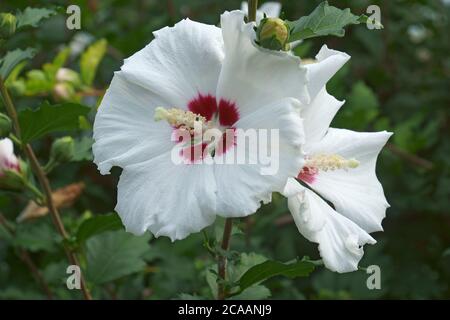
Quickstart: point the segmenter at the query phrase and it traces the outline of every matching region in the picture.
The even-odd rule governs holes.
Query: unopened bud
[[[72,84],[76,87],[80,86],[81,84],[81,80],[79,75],[76,71],[66,68],[61,68],[57,71],[56,78],[57,82],[68,82]]]
[[[0,138],[2,138],[7,137],[10,133],[12,129],[12,123],[10,118],[4,114],[2,113],[0,113]]]
[[[15,190],[21,190],[24,186],[24,169],[25,163],[21,161],[14,155],[13,144],[11,140],[7,138],[0,140],[0,189]]]
[[[1,172],[0,177],[0,189],[15,191],[23,190],[25,186],[25,182],[24,177],[20,169],[6,169]]]
[[[7,38],[14,34],[16,30],[16,26],[17,22],[16,18],[13,14],[7,13],[0,13],[0,37],[3,38]]]
[[[277,18],[265,18],[261,20],[256,32],[257,34],[257,40],[262,47],[273,50],[282,50],[286,51],[290,48],[288,43],[290,31],[288,24],[281,19]]]
[[[52,161],[56,163],[61,163],[68,162],[73,159],[74,153],[74,142],[73,138],[68,136],[69,137],[58,138],[60,139],[55,140],[52,146],[51,151],[50,157]]]

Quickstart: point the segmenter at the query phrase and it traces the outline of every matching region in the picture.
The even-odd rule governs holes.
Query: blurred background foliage
[[[310,277],[294,280],[277,277],[243,292],[242,298],[304,299],[411,299],[450,298],[450,93],[450,41],[449,32],[450,2],[437,0],[345,1],[329,1],[339,8],[350,7],[355,14],[362,14],[371,3],[381,6],[383,31],[370,31],[361,25],[350,28],[344,38],[319,38],[306,41],[294,50],[302,58],[312,58],[322,45],[349,53],[353,59],[329,82],[328,89],[336,97],[347,101],[334,121],[333,126],[363,131],[388,130],[396,133],[380,157],[377,171],[391,206],[383,224],[385,232],[374,235],[379,244],[367,247],[361,266],[380,265],[382,273],[382,290],[368,290],[366,284],[367,274],[363,271],[340,275],[318,267]],[[45,99],[51,102],[74,101],[96,108],[115,71],[120,68],[122,61],[152,40],[152,32],[186,17],[205,23],[218,24],[220,12],[240,8],[240,1],[200,0],[117,0],[47,1],[1,0],[0,12],[12,12],[29,7],[61,6],[61,12],[45,21],[40,28],[18,33],[0,49],[2,56],[8,49],[34,47],[38,51],[32,62],[20,64],[14,71],[7,84],[19,109],[36,107]],[[88,265],[87,279],[92,285],[94,297],[114,299],[212,298],[210,287],[216,286],[207,267],[215,264],[204,247],[202,233],[172,244],[167,238],[134,237],[122,230],[119,223],[116,230],[89,236],[84,247],[84,264]],[[46,298],[17,253],[26,250],[38,266],[54,297],[65,299],[82,297],[79,292],[66,290],[65,283],[67,263],[63,252],[57,244],[60,240],[45,212],[28,208],[26,199],[19,195],[1,193],[0,209],[15,232],[14,237],[0,225],[0,299]],[[84,221],[113,212],[119,169],[110,176],[100,176],[91,161],[91,126],[95,112],[91,112],[76,136],[77,161],[57,168],[50,176],[54,189],[62,188],[66,208],[61,210],[64,222],[73,235]],[[288,261],[305,255],[319,259],[317,248],[299,234],[288,213],[286,201],[276,194],[273,202],[248,219],[241,221],[232,241],[232,249],[246,254],[236,255],[240,262],[236,275],[267,258]],[[320,1],[281,1],[286,17],[292,20],[310,13]],[[82,30],[69,31],[65,26],[66,18],[65,9],[69,4],[79,4],[82,15]],[[45,159],[54,136],[50,136],[35,144],[38,155]],[[219,221],[207,231],[212,236],[223,221]]]

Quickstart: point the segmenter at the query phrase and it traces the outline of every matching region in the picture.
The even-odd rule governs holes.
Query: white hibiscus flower
[[[304,120],[304,128],[306,140],[304,147],[306,162],[296,179],[290,179],[284,192],[288,199],[288,205],[299,231],[309,240],[319,244],[319,250],[326,267],[332,271],[345,272],[357,270],[359,262],[363,255],[363,245],[367,243],[372,244],[377,243],[368,233],[382,230],[381,222],[389,205],[386,200],[382,187],[375,174],[377,156],[391,135],[389,132],[362,133],[341,129],[329,128],[331,121],[344,102],[337,100],[327,93],[325,86],[328,81],[350,58],[347,54],[328,49],[325,45],[316,56],[317,62],[306,65],[309,77],[309,90],[312,103],[302,106],[301,116]],[[329,201],[334,205],[334,209],[325,201],[321,197]]]
[[[149,230],[156,236],[169,236],[172,240],[181,239],[210,225],[217,215],[225,217],[243,217],[255,212],[263,201],[269,201],[272,191],[282,192],[289,176],[295,176],[303,166],[301,146],[304,141],[302,122],[298,114],[299,104],[310,102],[306,84],[306,69],[300,65],[300,59],[289,54],[261,49],[255,45],[254,23],[245,24],[243,11],[225,12],[221,17],[221,28],[186,20],[181,21],[171,28],[167,27],[154,33],[155,39],[143,49],[126,60],[120,71],[115,73],[113,80],[99,108],[94,125],[94,160],[102,174],[108,174],[114,165],[123,168],[118,187],[118,200],[116,209],[128,231],[139,234]],[[193,163],[177,165],[171,159],[171,152],[175,144],[172,138],[174,133],[181,128],[190,130],[193,119],[215,129],[279,129],[280,164],[277,175],[261,175],[259,165],[212,165]],[[208,157],[221,157],[221,154],[208,153]],[[235,149],[234,143],[226,143]]]

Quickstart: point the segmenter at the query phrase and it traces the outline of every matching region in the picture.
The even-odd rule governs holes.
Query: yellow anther
[[[171,126],[177,127],[185,127],[190,129],[194,128],[195,123],[200,123],[202,126],[207,123],[206,118],[198,114],[193,113],[193,112],[175,108],[167,109],[160,107],[155,108],[154,121],[166,120]]]
[[[335,154],[327,155],[329,154],[320,154],[310,157],[306,162],[305,167],[312,168],[325,171],[331,171],[340,169],[344,169],[344,170],[357,168],[359,166],[360,162],[353,158],[349,159],[345,159],[345,158],[339,155]]]

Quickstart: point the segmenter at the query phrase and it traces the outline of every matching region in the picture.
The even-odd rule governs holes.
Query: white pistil
[[[334,154],[329,155],[327,154],[318,154],[320,155],[315,155],[307,159],[306,163],[304,167],[315,169],[317,170],[330,171],[341,169],[347,170],[356,168],[359,166],[360,162],[353,158],[351,159],[346,159],[340,155]]]

